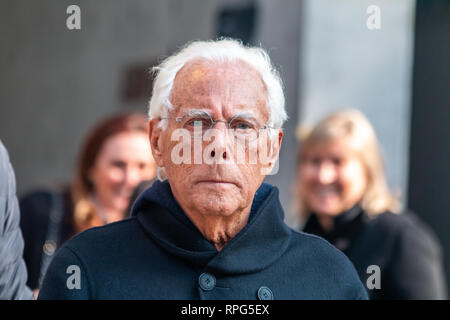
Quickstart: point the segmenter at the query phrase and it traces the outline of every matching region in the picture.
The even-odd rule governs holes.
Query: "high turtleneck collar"
[[[167,180],[163,182],[158,181],[138,197],[132,210],[132,216],[136,216],[143,228],[150,236],[156,242],[165,250],[202,268],[206,267],[217,272],[230,273],[238,273],[255,271],[263,269],[278,259],[288,246],[291,230],[283,223],[284,213],[278,198],[278,189],[268,184],[263,183],[257,191],[254,198],[248,223],[220,252],[206,239],[189,219],[173,196],[170,186]],[[265,251],[257,250],[260,243],[265,243]],[[258,253],[258,257],[254,259],[247,259],[253,256]],[[267,241],[267,237],[271,237],[271,241]]]

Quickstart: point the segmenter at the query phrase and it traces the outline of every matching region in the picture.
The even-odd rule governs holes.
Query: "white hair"
[[[154,81],[152,97],[149,102],[149,110],[148,114],[150,119],[156,118],[167,117],[170,110],[174,108],[170,101],[170,97],[173,86],[174,80],[178,71],[188,62],[195,59],[203,59],[215,62],[223,62],[240,60],[248,64],[258,71],[261,76],[267,91],[267,106],[269,114],[269,126],[277,129],[281,129],[283,124],[288,118],[285,108],[285,101],[282,82],[278,72],[272,64],[270,59],[265,50],[261,48],[244,46],[240,41],[228,39],[213,41],[195,41],[188,44],[175,54],[167,58],[158,66],[152,69],[156,74]],[[160,124],[164,129],[166,126],[166,121],[162,121]]]

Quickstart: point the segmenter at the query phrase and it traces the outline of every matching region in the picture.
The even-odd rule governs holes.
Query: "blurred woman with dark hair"
[[[389,190],[386,182],[381,154],[375,133],[369,121],[357,110],[347,110],[330,115],[321,121],[308,133],[303,136],[297,159],[297,183],[295,189],[298,215],[303,222],[303,231],[321,236],[346,254],[353,263],[371,299],[445,299],[446,294],[440,245],[434,234],[411,213],[399,214],[400,208],[399,203]]]
[[[89,228],[117,221],[125,218],[131,197],[135,188],[143,181],[153,179],[156,174],[156,165],[151,154],[148,138],[148,122],[145,115],[138,113],[125,113],[112,116],[100,122],[88,135],[82,147],[71,186],[60,192],[40,191],[29,194],[20,201],[21,217],[21,226],[25,241],[24,258],[29,272],[28,285],[34,290],[38,289],[52,256],[60,245],[74,235]]]

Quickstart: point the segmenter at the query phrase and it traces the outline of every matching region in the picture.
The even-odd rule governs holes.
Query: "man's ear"
[[[276,152],[277,158],[278,158],[282,143],[283,137],[284,134],[282,129],[279,129],[278,136],[278,142],[276,146],[277,149],[273,151]]]
[[[278,135],[276,137],[275,136],[271,142],[271,151],[270,164],[269,164],[271,171],[275,165],[277,160],[278,160],[282,142],[283,136],[283,132],[280,128],[278,131]]]
[[[259,155],[262,167],[261,168],[261,174],[264,175],[276,174],[276,172],[273,172],[274,168],[277,163],[278,158],[281,146],[283,135],[283,131],[280,129],[278,129],[278,133],[273,137],[266,136],[260,140],[259,151]],[[278,167],[274,169],[278,172]]]
[[[272,145],[271,145],[269,150],[271,150],[270,155],[270,160],[269,165],[272,169],[275,164],[277,161],[280,154],[281,144],[283,140],[283,130],[279,129],[278,131],[278,135],[272,139],[269,140]]]
[[[159,167],[163,167],[164,163],[162,155],[163,142],[162,135],[163,131],[162,130],[158,125],[161,120],[157,119],[153,119],[149,121],[149,138],[150,144],[152,151],[152,153],[156,163]]]

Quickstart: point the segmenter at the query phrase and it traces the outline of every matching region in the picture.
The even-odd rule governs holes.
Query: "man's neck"
[[[197,210],[191,210],[188,208],[183,208],[182,204],[180,204],[183,210],[192,222],[207,240],[213,244],[215,248],[219,251],[233,238],[245,227],[248,221],[250,213],[251,205],[246,208],[237,210],[231,214],[225,216],[217,214],[204,212],[200,212]]]

